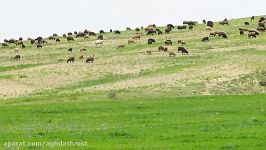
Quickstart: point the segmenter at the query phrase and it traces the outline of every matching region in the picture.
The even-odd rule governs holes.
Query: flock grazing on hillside
[[[165,30],[161,31],[155,24],[148,25],[147,27],[143,27],[134,29],[136,34],[124,44],[117,45],[117,49],[122,49],[128,44],[134,44],[141,39],[145,35],[152,37],[154,35],[159,35],[168,34],[172,32],[175,28],[178,30],[193,30],[194,26],[195,26],[199,23],[195,21],[184,21],[183,24],[176,27],[172,24],[168,24]],[[87,39],[91,37],[95,37],[97,39],[91,44],[94,46],[100,48],[104,45],[104,36],[105,32],[100,29],[98,37],[95,32],[93,32],[86,30],[82,32],[70,32],[66,34],[63,34],[63,38],[68,42],[75,41],[76,38],[82,38]],[[164,45],[159,46],[156,52],[160,52],[167,53],[172,57],[179,53],[183,55],[189,55],[189,50],[185,47],[187,43],[183,40],[173,41],[169,39],[164,42]],[[253,29],[239,28],[240,35],[245,35],[246,33],[248,38],[255,38],[260,35],[260,32],[265,32],[266,29],[265,26],[266,17],[261,17],[259,20],[257,29]],[[211,38],[217,36],[226,39],[228,38],[227,34],[223,31],[213,31],[214,23],[213,21],[208,21],[204,20],[202,21],[206,26],[206,30],[210,32],[209,36],[202,37],[202,42],[209,42]],[[54,42],[58,44],[62,41],[57,34],[53,34],[47,38],[38,37],[34,39],[35,38],[29,38],[27,39],[31,44],[36,46],[39,49],[43,48],[47,42],[47,40],[52,41],[56,41]],[[2,44],[2,47],[7,47],[11,44],[15,44],[18,47],[25,49],[26,45],[23,43],[27,40],[23,40],[23,38],[16,39],[11,39],[7,40],[6,38]],[[172,46],[175,41],[179,46],[175,52],[169,50],[168,46]],[[95,59],[95,55],[87,57],[85,61],[87,63],[93,63]],[[17,47],[15,51],[16,55],[12,58],[20,61],[21,56]],[[218,23],[218,25],[229,25],[229,22],[226,18]],[[149,38],[146,43],[149,45],[156,43],[156,41],[154,38]],[[76,59],[75,57],[66,58],[66,63],[73,63]],[[108,31],[115,34],[122,34],[122,32],[115,30]],[[146,51],[145,54],[152,55],[153,51]],[[79,59],[85,59],[84,55],[80,55]],[[243,25],[250,25],[250,22],[244,22]],[[70,48],[66,51],[72,52],[74,48]],[[250,20],[253,21],[255,20],[255,16],[252,16]],[[84,48],[79,51],[81,52],[87,50]],[[131,28],[127,27],[126,30],[132,30]]]

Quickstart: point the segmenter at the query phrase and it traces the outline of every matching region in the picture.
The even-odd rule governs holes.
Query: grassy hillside
[[[98,48],[91,44],[97,38],[92,36],[88,39],[76,38],[74,42],[68,42],[65,38],[60,37],[61,43],[57,44],[53,41],[48,41],[41,50],[27,41],[25,44],[27,48],[20,51],[22,57],[20,61],[11,59],[15,56],[15,45],[10,45],[6,48],[0,47],[0,118],[0,149],[4,147],[4,141],[44,141],[48,142],[59,141],[88,141],[87,147],[75,147],[79,149],[265,149],[266,131],[265,95],[266,87],[260,86],[259,81],[266,81],[266,34],[262,33],[256,38],[250,38],[246,35],[239,35],[238,27],[251,28],[257,28],[258,16],[253,22],[248,18],[229,20],[230,25],[220,25],[216,22],[213,31],[224,31],[228,36],[228,40],[220,37],[210,37],[210,42],[201,42],[202,37],[209,36],[210,32],[205,30],[206,25],[202,24],[196,25],[193,30],[179,30],[175,29],[169,34],[144,36],[134,44],[127,44],[127,41],[135,35],[135,31],[123,31],[120,36],[113,33],[104,33],[104,47]],[[164,40],[173,40],[173,46],[168,46],[169,51],[176,52],[176,57],[169,57],[168,53],[158,52],[158,46],[164,45]],[[183,55],[177,52],[178,40],[183,40],[187,43],[186,47],[189,51],[189,55]],[[86,57],[95,55],[95,62],[87,65],[84,60],[77,59],[82,55]],[[73,55],[77,60],[72,64],[67,64],[66,60]],[[148,38],[154,38],[157,43],[150,45],[146,44]],[[76,149],[73,147],[55,147],[56,149]],[[116,49],[119,44],[126,44],[125,48]],[[67,51],[69,47],[73,48],[73,54]],[[152,55],[145,54],[149,50],[153,51]],[[87,48],[87,52],[79,52],[83,48]],[[243,25],[246,21],[250,22],[249,26]],[[27,149],[32,149],[40,147],[23,147]],[[167,27],[158,27],[163,31]],[[51,147],[42,147],[47,150]]]

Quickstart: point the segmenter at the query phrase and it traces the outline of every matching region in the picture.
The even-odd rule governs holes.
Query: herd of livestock
[[[166,30],[162,31],[153,24],[146,27],[136,28],[135,31],[135,35],[130,39],[129,39],[127,44],[133,44],[139,40],[143,37],[144,33],[148,36],[168,34],[172,32],[175,29],[175,26],[171,24],[168,24]],[[82,38],[87,39],[92,36],[98,38],[92,44],[97,47],[102,47],[104,43],[104,36],[105,32],[100,29],[98,37],[95,32],[93,32],[86,30],[83,32],[70,32],[62,36],[68,41],[75,41],[75,38]],[[266,29],[265,26],[266,17],[260,17],[258,24],[258,29],[251,29],[239,28],[240,35],[244,35],[247,31],[248,38],[256,38],[261,32],[265,32]],[[209,36],[202,38],[201,42],[208,42],[211,37],[219,36],[219,37],[227,39],[228,35],[222,31],[213,31],[214,23],[213,21],[208,21],[204,20],[202,21],[206,26],[206,30],[210,31]],[[41,48],[47,43],[46,39],[50,40],[54,40],[56,43],[60,43],[62,39],[61,40],[57,34],[53,34],[53,35],[45,39],[41,37],[37,37],[36,39],[30,38],[26,39],[33,45],[35,44],[37,48]],[[19,38],[18,40],[14,39],[4,40],[4,43],[2,43],[2,47],[7,47],[11,44],[15,44],[18,47],[21,47],[22,49],[26,48],[23,38]],[[159,52],[164,52],[169,53],[169,56],[175,56],[176,53],[168,50],[167,46],[173,45],[173,41],[169,39],[165,41],[163,46],[159,46],[158,49]],[[195,21],[184,21],[182,25],[176,27],[179,30],[193,30],[194,26],[199,23]],[[177,40],[179,46],[177,50],[178,53],[185,54],[189,54],[189,51],[185,48],[186,42],[182,40]],[[17,47],[15,58],[14,56],[13,59],[19,60],[22,58]],[[94,63],[94,55],[86,59],[85,63]],[[219,25],[229,25],[229,20],[225,19],[219,22]],[[152,44],[156,42],[152,37],[147,40],[147,44]],[[67,63],[72,63],[75,61],[75,57],[67,58]],[[121,32],[117,30],[110,30],[111,33],[117,34],[121,34]],[[126,44],[122,44],[117,46],[117,48],[124,48]],[[152,54],[152,51],[146,51],[147,56]],[[255,21],[255,16],[251,16],[251,21]],[[249,25],[249,22],[244,22],[243,25]],[[83,60],[84,56],[83,55],[78,58]],[[68,51],[72,52],[73,48],[69,48]],[[126,30],[133,30],[129,26]],[[86,49],[82,49],[79,51],[86,51]]]

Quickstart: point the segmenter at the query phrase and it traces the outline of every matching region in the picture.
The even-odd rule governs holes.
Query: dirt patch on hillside
[[[217,66],[213,66],[202,68],[193,69],[187,70],[183,72],[170,74],[144,78],[144,77],[137,78],[126,80],[120,81],[113,83],[103,84],[83,89],[81,90],[90,91],[104,91],[115,90],[126,89],[142,87],[160,85],[158,84],[173,85],[180,84],[180,82],[190,80],[198,82],[205,82],[209,80],[213,80],[211,82],[212,84],[216,84],[226,80],[231,80],[234,78],[238,78],[239,76],[240,75],[249,73],[250,71],[249,69],[240,67],[236,65],[215,65]]]
[[[4,80],[0,80],[0,99],[13,97],[17,97],[19,95],[25,95],[33,92],[35,90],[29,86],[22,84],[18,82]]]

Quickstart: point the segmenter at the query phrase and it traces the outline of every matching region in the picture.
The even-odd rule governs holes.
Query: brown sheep
[[[146,51],[147,56],[148,55],[151,55],[152,53],[152,51]]]
[[[187,45],[185,44],[187,43],[182,40],[178,40],[178,44],[185,45]]]
[[[168,50],[168,48],[163,46],[159,46],[158,49],[159,53],[161,51],[167,52]]]
[[[67,39],[67,41],[74,41],[74,38],[72,36],[68,36]]]
[[[172,57],[170,56],[175,57],[176,54],[173,52],[169,52],[169,56]]]
[[[84,55],[82,55],[78,58],[80,59],[84,59]]]
[[[21,56],[20,55],[17,55],[12,59],[19,60],[21,59]]]
[[[172,45],[172,41],[170,40],[166,40],[165,43],[166,46]]]
[[[224,21],[220,21],[219,24],[222,25],[229,25],[229,22],[225,20]]]
[[[122,48],[124,48],[126,46],[123,44],[119,45],[118,45],[117,49]]]
[[[73,63],[75,61],[75,57],[70,57],[67,61],[67,63]]]
[[[136,42],[133,40],[129,39],[128,42],[128,44],[134,44]]]
[[[92,57],[88,57],[86,60],[86,63],[93,63],[95,59],[94,57],[96,56],[94,54]]]
[[[169,34],[172,30],[173,29],[168,28],[166,29],[165,30],[165,34]]]
[[[248,35],[249,38],[256,38],[257,36],[258,35],[254,32],[250,32]]]
[[[209,37],[204,37],[203,39],[202,37],[202,42],[208,42],[209,41]]]

